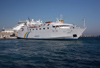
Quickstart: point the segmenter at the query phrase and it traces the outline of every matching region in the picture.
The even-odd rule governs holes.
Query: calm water
[[[19,39],[11,40],[0,40],[0,68],[100,68],[100,39],[99,37],[97,38],[81,38],[77,40],[23,40]]]

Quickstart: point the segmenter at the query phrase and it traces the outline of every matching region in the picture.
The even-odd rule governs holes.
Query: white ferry
[[[82,34],[86,28],[85,27],[81,28],[76,26],[77,25],[70,24],[66,24],[68,23],[64,24],[63,21],[64,20],[58,20],[58,18],[56,22],[49,21],[49,22],[42,23],[42,21],[38,20],[40,21],[34,21],[32,18],[32,21],[28,20],[26,22],[22,28],[21,26],[21,28],[18,32],[18,39],[78,39]]]

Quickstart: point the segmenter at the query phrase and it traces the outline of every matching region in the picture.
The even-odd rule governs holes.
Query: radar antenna
[[[63,20],[63,15],[60,14],[60,20]]]
[[[83,27],[85,28],[86,27],[85,24],[85,17],[83,20],[84,24]]]

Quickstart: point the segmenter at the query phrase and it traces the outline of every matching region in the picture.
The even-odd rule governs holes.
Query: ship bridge
[[[69,24],[57,23],[52,23],[52,26],[55,28],[59,27],[60,28],[68,28],[66,29],[70,28],[75,27],[73,24]]]

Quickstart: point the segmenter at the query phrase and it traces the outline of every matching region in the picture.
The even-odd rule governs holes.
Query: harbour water
[[[30,40],[14,39],[6,40],[4,39],[0,40],[0,68],[100,68],[100,37],[88,37],[86,38],[80,38],[77,40]]]

